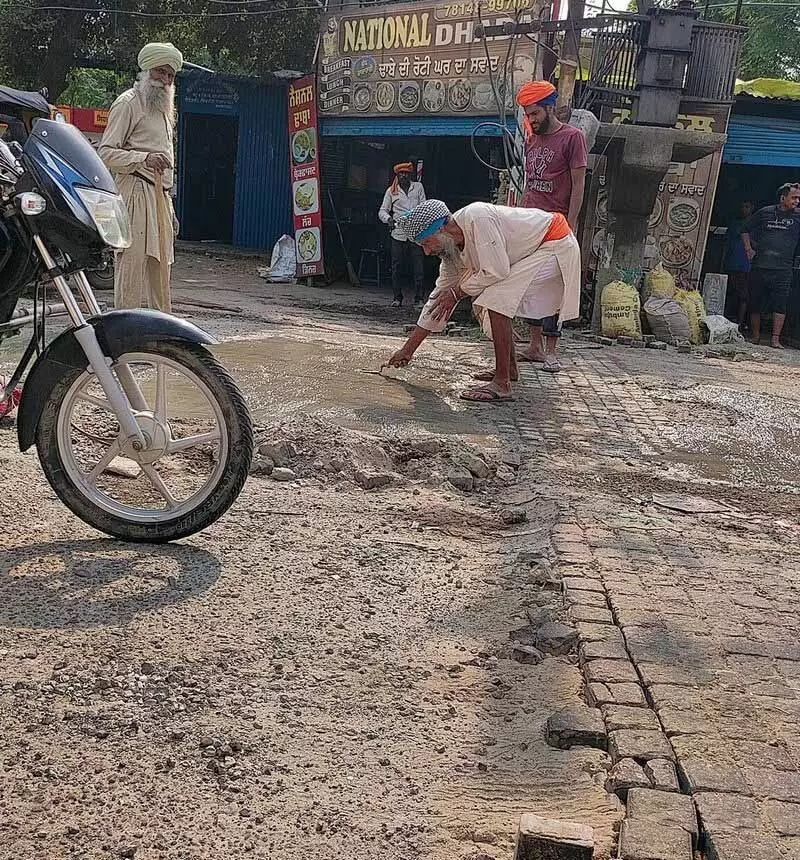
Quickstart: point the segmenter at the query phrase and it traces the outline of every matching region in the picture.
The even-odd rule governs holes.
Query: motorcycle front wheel
[[[87,370],[71,369],[56,385],[45,406],[37,429],[36,444],[43,471],[57,496],[76,515],[95,528],[124,541],[161,543],[192,535],[216,521],[237,498],[248,476],[253,450],[253,433],[249,413],[241,392],[223,366],[203,347],[185,341],[148,341],[118,359],[112,367],[128,395],[145,444],[141,451],[123,450],[119,423],[94,374]]]

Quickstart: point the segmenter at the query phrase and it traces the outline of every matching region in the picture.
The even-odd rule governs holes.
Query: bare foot
[[[481,371],[473,374],[473,378],[478,381],[486,382],[490,383],[494,381],[495,375],[493,371]],[[511,375],[510,377],[511,381],[515,382],[519,379],[518,375]]]
[[[519,361],[533,363],[544,363],[545,359],[545,354],[542,352],[521,352],[517,354],[517,360]]]
[[[778,340],[772,339],[771,343],[771,347],[775,349],[783,350],[784,348],[783,346]]]

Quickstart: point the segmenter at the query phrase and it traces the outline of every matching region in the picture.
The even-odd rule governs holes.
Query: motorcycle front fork
[[[89,362],[89,369],[96,377],[120,425],[122,438],[121,445],[122,450],[142,451],[146,446],[146,442],[131,410],[145,411],[148,407],[145,399],[128,366],[123,363],[116,368],[116,377],[111,368],[112,360],[103,354],[94,329],[87,321],[65,277],[59,271],[47,248],[39,235],[34,235],[33,240],[44,264],[62,299],[73,325],[73,333]],[[100,315],[101,309],[84,273],[80,270],[74,276],[78,289],[91,315]]]

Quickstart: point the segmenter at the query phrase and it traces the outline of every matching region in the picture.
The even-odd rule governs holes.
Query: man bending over
[[[516,316],[540,318],[558,314],[563,321],[577,317],[579,310],[580,257],[578,244],[563,214],[539,210],[504,207],[479,202],[471,204],[453,214],[441,200],[429,200],[415,208],[400,222],[409,239],[421,245],[426,255],[437,255],[442,259],[435,289],[424,307],[414,330],[403,347],[389,359],[388,366],[406,366],[429,333],[442,331],[459,301],[466,296],[472,297],[474,311],[485,331],[494,341],[495,371],[476,375],[476,379],[488,384],[469,388],[460,395],[463,399],[475,402],[497,402],[511,400],[511,382],[518,378],[511,320]]]

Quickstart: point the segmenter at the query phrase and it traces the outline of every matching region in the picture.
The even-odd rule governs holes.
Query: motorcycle
[[[19,385],[29,365],[17,411],[18,446],[25,452],[35,444],[43,472],[57,496],[73,513],[97,529],[124,541],[160,543],[191,535],[216,521],[238,497],[248,475],[253,449],[253,430],[245,400],[230,375],[207,348],[215,341],[197,326],[180,318],[150,310],[117,310],[103,313],[86,275],[112,252],[130,247],[130,227],[126,208],[111,175],[87,140],[73,126],[52,119],[35,119],[25,143],[0,141],[0,339],[21,327],[13,312],[19,298],[34,283],[33,334],[8,382],[0,391],[0,405],[19,395]],[[70,325],[49,343],[46,339],[47,307],[44,292],[50,286],[58,292]]]
[[[33,122],[38,118],[63,119],[63,115],[57,107],[50,105],[47,99],[48,92],[46,88],[36,92],[28,92],[0,86],[0,138],[5,138],[7,142],[14,141],[24,145],[30,133]],[[95,267],[86,269],[85,273],[93,289],[103,291],[114,290],[114,260],[113,253],[108,252],[99,259]]]

